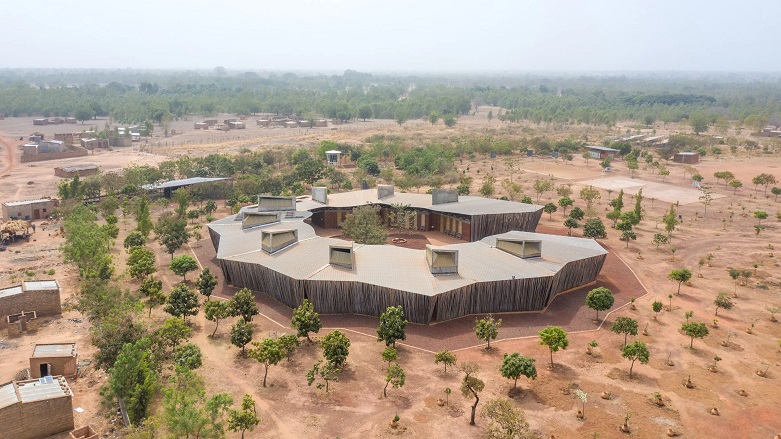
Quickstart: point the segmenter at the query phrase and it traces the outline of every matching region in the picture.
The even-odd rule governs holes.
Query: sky
[[[69,68],[210,69],[220,65],[231,71],[296,71],[339,72],[350,69],[366,72],[652,72],[656,71],[781,72],[777,47],[781,39],[781,26],[777,25],[779,0],[746,0],[739,2],[720,0],[517,0],[511,1],[412,0],[301,0],[297,1],[235,0],[226,1],[184,0],[3,0],[0,10],[0,68]]]

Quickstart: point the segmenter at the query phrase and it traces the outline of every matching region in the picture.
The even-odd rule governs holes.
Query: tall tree
[[[135,211],[135,215],[137,223],[137,230],[144,238],[148,238],[149,234],[153,229],[148,199],[143,195],[139,200]]]
[[[403,309],[400,305],[387,307],[385,312],[380,315],[380,324],[377,330],[377,341],[384,341],[387,347],[391,345],[395,348],[395,344],[397,340],[406,340],[405,329],[408,322],[404,317],[404,313]]]
[[[194,316],[198,314],[200,305],[196,293],[185,285],[184,284],[180,284],[173,289],[168,298],[164,311],[176,317],[181,317],[186,320],[187,316]]]
[[[154,366],[151,362],[150,355],[150,338],[144,338],[134,343],[128,343],[123,346],[109,372],[108,382],[111,392],[117,397],[126,401],[128,415],[131,423],[136,424],[146,418],[154,395],[157,383],[157,375],[154,371]]]
[[[448,350],[443,350],[435,354],[435,364],[444,363],[444,372],[447,373],[447,367],[455,365],[457,360],[455,354],[454,354]]]
[[[215,275],[211,273],[209,267],[205,267],[201,273],[195,285],[199,292],[206,297],[206,301],[208,302],[212,293],[218,284],[217,279]]]
[[[342,230],[356,242],[361,244],[376,245],[386,244],[387,231],[381,221],[379,214],[379,208],[371,206],[362,206],[353,209],[352,213],[347,215],[342,225]]]
[[[687,322],[682,324],[681,328],[686,335],[690,337],[690,348],[694,349],[693,348],[693,342],[694,338],[698,338],[702,339],[710,333],[705,323],[697,322]]]
[[[171,270],[176,274],[183,277],[183,282],[186,282],[186,274],[191,271],[197,270],[199,267],[198,263],[192,256],[186,255],[181,255],[172,259],[170,266]]]
[[[167,252],[171,255],[173,261],[173,254],[187,242],[191,236],[187,228],[187,224],[186,219],[178,218],[169,212],[166,212],[159,217],[155,227],[156,239],[165,247]]]
[[[234,315],[239,315],[247,322],[252,322],[252,317],[259,314],[259,310],[255,301],[254,296],[250,290],[246,288],[243,288],[233,295],[230,301],[231,308],[233,311]]]

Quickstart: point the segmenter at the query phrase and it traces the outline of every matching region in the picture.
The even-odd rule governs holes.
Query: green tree
[[[502,323],[502,319],[495,320],[491,315],[489,315],[481,319],[476,319],[475,333],[478,339],[487,342],[486,350],[490,350],[490,340],[498,338],[498,330]]]
[[[180,248],[190,239],[191,235],[187,228],[187,224],[185,219],[178,218],[169,212],[160,215],[155,226],[156,239],[166,248],[167,253],[170,253],[173,262],[173,254]]]
[[[636,336],[638,332],[638,322],[632,318],[626,317],[617,317],[611,326],[610,330],[617,334],[624,334],[625,337],[624,342],[622,347],[627,345],[627,339],[628,335]]]
[[[623,209],[624,204],[623,202],[623,198],[624,194],[623,189],[621,189],[617,197],[609,202],[609,205],[619,212]]]
[[[540,198],[542,194],[548,191],[552,190],[554,185],[552,181],[548,180],[536,179],[533,185],[534,190],[537,195],[537,202],[539,203]]]
[[[250,290],[246,288],[242,288],[231,298],[230,303],[234,315],[239,315],[247,322],[251,322],[253,317],[254,316],[259,314],[259,310],[255,301],[255,297]]]
[[[596,320],[599,321],[599,311],[604,311],[610,309],[614,303],[614,297],[611,291],[603,286],[590,290],[586,298],[586,303],[588,307],[596,311]]]
[[[137,279],[144,279],[155,272],[156,272],[154,251],[153,251],[141,246],[130,247],[128,252],[130,254],[126,262],[129,269],[130,276]]]
[[[153,229],[153,225],[148,201],[144,195],[139,200],[135,211],[135,215],[137,224],[137,230],[146,240]]]
[[[200,349],[196,344],[190,343],[174,347],[174,364],[179,367],[183,367],[192,370],[200,368],[202,364],[202,353]]]
[[[196,293],[185,285],[184,284],[180,284],[173,289],[168,298],[166,306],[164,308],[165,312],[177,317],[181,317],[186,320],[187,316],[194,316],[198,314],[200,305]]]
[[[554,326],[548,326],[540,331],[539,335],[541,339],[539,343],[542,345],[548,346],[550,353],[551,368],[554,368],[553,357],[553,353],[561,349],[564,350],[568,347],[569,343],[566,332],[562,328]]]
[[[284,357],[284,353],[277,339],[273,338],[266,338],[259,342],[252,342],[253,348],[249,349],[248,356],[263,364],[264,368],[263,387],[266,387],[267,377],[269,366],[278,364]]]
[[[232,312],[229,301],[216,300],[214,301],[207,301],[204,305],[204,313],[207,320],[215,322],[215,328],[210,336],[212,337],[215,335],[219,325],[219,321],[232,316]]]
[[[129,249],[133,247],[144,246],[146,241],[144,237],[139,231],[133,231],[128,234],[124,240],[123,244],[124,248]]]
[[[153,342],[166,350],[170,348],[173,349],[183,341],[190,338],[192,334],[192,329],[182,320],[175,317],[169,317],[153,334]]]
[[[323,356],[327,361],[337,367],[343,366],[349,354],[350,340],[345,334],[338,330],[334,330],[325,336],[322,341],[321,346],[323,350]]]
[[[343,232],[349,236],[356,242],[361,244],[376,245],[381,245],[386,243],[387,235],[387,231],[382,222],[379,216],[379,207],[367,206],[356,207],[351,213],[347,215],[342,225]]]
[[[766,212],[762,211],[755,211],[754,213],[754,217],[759,220],[757,225],[761,225],[761,221],[768,218],[768,214]]]
[[[582,209],[578,207],[574,207],[570,213],[570,218],[572,218],[578,221],[580,221],[585,217],[585,213]]]
[[[678,282],[678,289],[676,295],[680,295],[681,284],[690,280],[692,276],[692,272],[688,269],[676,269],[671,271],[668,275],[668,279],[673,281]]]
[[[278,337],[277,339],[279,343],[280,348],[289,362],[293,352],[301,345],[301,343],[296,335],[289,334],[285,334]]]
[[[318,314],[314,310],[314,305],[306,299],[304,299],[301,305],[293,309],[293,314],[291,322],[291,327],[297,331],[297,337],[306,337],[307,341],[312,342],[309,334],[313,333],[317,334],[322,327],[322,324]]]
[[[558,209],[558,207],[553,203],[548,203],[544,205],[543,210],[545,213],[549,213],[549,219],[553,220],[552,219],[552,213],[555,213]]]
[[[390,346],[388,346],[381,354],[383,361],[388,363],[388,367],[390,367],[391,362],[396,361],[398,357],[398,353],[396,349]]]
[[[569,196],[566,196],[559,199],[558,204],[563,209],[563,213],[566,217],[567,213],[567,208],[571,207],[574,203],[574,199],[573,201]]]
[[[147,337],[134,343],[125,343],[110,370],[109,368],[108,384],[113,395],[124,400],[127,405],[127,412],[131,423],[137,424],[147,417],[151,403],[157,387],[157,376],[154,370],[154,366],[150,361],[150,342]]]
[[[383,390],[383,396],[387,398],[387,391],[388,385],[392,385],[394,389],[402,387],[405,383],[406,378],[406,374],[402,368],[396,363],[388,367],[385,373],[385,381],[386,383]]]
[[[537,378],[537,372],[535,364],[535,359],[529,357],[523,356],[518,353],[514,353],[509,356],[506,352],[503,357],[503,362],[500,370],[502,377],[515,380],[513,390],[517,390],[517,381],[521,375],[533,380]]]
[[[199,292],[206,297],[206,301],[208,302],[212,293],[218,284],[216,276],[211,273],[210,269],[207,266],[201,273],[195,285]]]
[[[198,262],[192,257],[188,255],[180,255],[180,256],[173,258],[170,267],[173,272],[178,275],[183,277],[183,281],[186,281],[186,275],[189,271],[193,271],[199,268]]]
[[[537,439],[537,435],[529,430],[529,425],[526,421],[522,410],[515,407],[512,402],[506,399],[495,399],[488,402],[481,411],[481,415],[489,419],[491,423],[485,428],[484,435],[487,439]]]
[[[80,121],[84,124],[84,121],[89,120],[95,117],[95,113],[90,107],[86,106],[82,106],[76,110],[74,115],[76,119]]]
[[[319,389],[325,389],[327,394],[329,391],[329,384],[331,381],[338,382],[338,378],[339,368],[330,362],[323,362],[323,360],[318,360],[307,373],[307,380],[308,386],[311,386],[315,381],[318,375],[323,380],[325,384],[319,383],[315,386]]]
[[[653,238],[652,243],[656,246],[657,250],[661,244],[668,244],[669,240],[668,236],[660,233],[656,233]]]
[[[447,367],[455,365],[457,360],[455,354],[454,354],[448,350],[442,350],[435,354],[435,364],[444,363],[444,372],[447,373]]]
[[[470,421],[470,425],[475,425],[475,421],[476,409],[479,402],[479,394],[484,388],[486,384],[475,375],[479,372],[479,368],[478,364],[469,362],[471,363],[463,363],[460,368],[464,375],[461,385],[461,392],[464,397],[472,396],[476,399],[472,407]]]
[[[631,344],[625,345],[622,350],[622,356],[631,361],[629,373],[629,378],[632,379],[632,375],[634,363],[639,360],[643,364],[648,364],[650,353],[646,344],[640,341],[636,341]]]
[[[765,188],[764,194],[767,195],[767,190],[769,185],[777,183],[776,178],[772,174],[762,173],[752,179],[752,183],[755,184],[755,190],[759,185],[763,185]]]
[[[247,322],[241,317],[231,328],[230,335],[232,344],[240,348],[243,355],[245,352],[245,347],[252,339],[254,331],[251,323]]]
[[[250,395],[244,395],[242,402],[241,410],[229,410],[228,427],[231,432],[241,432],[241,438],[244,439],[244,435],[246,431],[252,432],[257,425],[261,422],[261,420],[257,413],[254,400]]]
[[[682,324],[681,328],[686,335],[690,337],[690,348],[694,349],[693,348],[693,342],[694,338],[699,338],[701,339],[705,337],[710,333],[705,323],[697,322],[687,322]]]
[[[167,302],[167,298],[162,290],[162,281],[154,279],[154,277],[150,276],[141,281],[139,292],[148,298],[147,304],[149,307],[149,316],[151,317],[152,308],[159,305],[165,304]]]
[[[184,188],[178,188],[172,192],[173,198],[178,205],[176,209],[176,212],[179,218],[185,218],[187,212],[187,208],[190,206],[191,200],[191,196],[190,191]]]
[[[63,224],[65,239],[62,249],[65,262],[74,262],[79,269],[80,277],[84,279],[100,279],[107,280],[111,278],[114,269],[112,258],[109,252],[109,246],[111,239],[97,223],[95,214],[89,208],[80,205],[74,208],[65,218]]]
[[[677,214],[675,209],[675,205],[671,204],[669,212],[663,217],[663,221],[665,224],[665,230],[667,233],[668,239],[671,235],[675,229],[678,222]]]
[[[397,340],[406,340],[405,329],[408,322],[404,317],[404,313],[403,309],[400,305],[387,307],[385,312],[380,315],[380,324],[377,330],[377,341],[384,341],[387,347],[391,345],[395,348],[395,344]]]
[[[707,112],[698,111],[691,114],[689,118],[689,122],[695,134],[699,134],[708,130],[708,127],[710,123],[710,116]]]
[[[663,308],[663,303],[659,301],[654,301],[652,304],[652,308],[655,314],[655,318]]]
[[[443,123],[448,127],[452,127],[456,125],[457,119],[451,114],[446,114],[443,118]]]
[[[572,230],[574,228],[578,228],[579,226],[578,222],[573,218],[571,217],[567,217],[564,222],[563,225],[568,228],[568,236],[571,236]]]
[[[714,301],[714,303],[716,306],[716,310],[715,315],[718,316],[718,312],[720,308],[727,310],[731,309],[733,307],[733,303],[727,293],[723,292],[719,292],[717,296]]]
[[[361,106],[358,110],[358,117],[362,119],[365,123],[366,119],[373,117],[372,116],[372,108],[367,105],[363,105],[365,106]]]
[[[428,117],[428,121],[433,125],[435,125],[439,119],[440,118],[439,113],[435,112],[431,112]]]
[[[605,229],[604,224],[599,218],[592,218],[587,220],[583,228],[583,236],[586,237],[596,239],[603,238],[603,239],[607,237]]]
[[[409,110],[403,107],[399,107],[396,111],[394,117],[394,119],[399,126],[403,125],[409,118]]]

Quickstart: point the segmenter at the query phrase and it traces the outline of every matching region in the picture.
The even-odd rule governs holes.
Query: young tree
[[[743,184],[740,180],[734,179],[730,180],[728,184],[729,186],[730,187],[734,189],[733,194],[736,194],[737,190],[743,186]],[[774,190],[779,188],[774,188],[770,190],[772,194],[773,189]],[[781,194],[781,189],[779,189],[779,193]]]
[[[323,360],[318,360],[314,365],[312,369],[307,372],[307,380],[308,386],[312,385],[318,375],[325,383],[324,385],[319,383],[315,386],[319,389],[325,389],[327,394],[329,391],[329,384],[331,381],[338,382],[338,378],[339,368],[330,362],[323,362]]]
[[[715,315],[718,316],[718,312],[720,308],[727,310],[731,309],[733,307],[733,303],[727,293],[723,292],[719,292],[717,296],[714,301],[714,303],[716,306],[716,310]]]
[[[282,351],[287,360],[290,361],[292,355],[295,351],[301,344],[297,336],[292,334],[286,334],[278,337],[277,340]]]
[[[539,203],[540,198],[542,194],[548,191],[552,190],[554,185],[552,181],[548,180],[538,179],[534,181],[533,187],[537,196],[537,202]]]
[[[199,269],[198,263],[192,256],[186,255],[181,255],[172,259],[170,266],[171,270],[176,274],[183,277],[183,282],[186,282],[186,275],[189,271],[193,271]]]
[[[199,303],[196,293],[183,284],[180,284],[172,290],[168,298],[164,311],[176,317],[182,317],[185,321],[188,316],[194,316],[198,314],[199,310]]]
[[[215,328],[210,336],[213,337],[216,333],[219,325],[219,321],[232,315],[232,311],[229,302],[220,300],[213,301],[207,301],[204,306],[204,313],[207,320],[215,322]]]
[[[690,280],[692,276],[692,272],[688,269],[677,269],[671,271],[668,275],[668,279],[674,281],[678,282],[678,289],[676,295],[680,295],[680,288],[682,283]]]
[[[729,276],[733,279],[734,283],[734,292],[736,295],[738,279],[741,276],[742,270],[731,268],[729,268],[728,271]]]
[[[761,221],[768,218],[768,214],[766,212],[762,211],[755,211],[754,213],[754,217],[759,220],[757,225],[761,226]]]
[[[408,321],[404,319],[404,313],[403,309],[400,305],[386,308],[385,312],[380,315],[380,325],[377,330],[377,341],[384,341],[387,347],[391,345],[395,348],[395,342],[398,340],[406,340],[405,329]]]
[[[652,243],[655,244],[657,249],[659,248],[659,245],[664,244],[668,244],[669,240],[668,236],[660,233],[656,233],[653,238]]]
[[[599,218],[592,218],[587,220],[584,226],[583,236],[586,237],[596,239],[602,238],[603,239],[607,237],[605,229],[604,224]]]
[[[397,363],[388,367],[385,374],[385,380],[386,384],[383,390],[383,396],[387,398],[387,388],[390,383],[394,388],[398,388],[402,387],[405,383],[406,375],[402,368]]]
[[[563,225],[568,228],[568,236],[571,236],[572,230],[574,228],[578,228],[579,226],[578,222],[573,218],[569,217],[564,221]]]
[[[570,218],[572,218],[578,221],[581,221],[585,216],[585,212],[579,207],[574,207],[570,213]]]
[[[159,217],[155,227],[156,238],[160,244],[164,246],[173,260],[173,254],[189,240],[190,234],[187,228],[186,220],[178,218],[169,212],[163,214]]]
[[[625,336],[624,342],[622,348],[627,345],[627,339],[628,335],[636,336],[638,332],[638,322],[632,318],[626,317],[617,317],[613,324],[611,326],[610,330],[617,334],[624,334]]]
[[[626,246],[628,249],[629,242],[632,240],[636,240],[636,235],[633,230],[633,226],[631,222],[627,221],[621,221],[616,227],[616,229],[622,232],[621,238],[619,239],[626,241]],[[631,211],[626,213],[632,213]]]
[[[759,185],[763,185],[765,188],[765,195],[767,194],[767,190],[769,185],[777,183],[776,178],[772,174],[762,173],[752,179],[752,183],[755,184],[755,190]]]
[[[232,344],[240,348],[242,355],[245,353],[245,347],[252,339],[254,330],[251,324],[247,322],[241,317],[231,328],[230,335]]]
[[[142,246],[135,246],[129,248],[129,256],[126,262],[129,269],[130,276],[136,279],[145,279],[156,271],[154,251],[153,251]]]
[[[319,314],[315,312],[313,304],[306,299],[305,298],[299,307],[294,308],[291,323],[291,327],[297,331],[297,337],[306,337],[307,341],[312,342],[309,334],[313,333],[317,334],[322,327],[322,324],[319,317]]]
[[[250,290],[246,288],[243,288],[233,295],[230,301],[230,305],[234,315],[239,315],[247,322],[252,322],[252,317],[259,314],[259,310],[255,301],[254,296]]]
[[[533,380],[537,378],[537,371],[535,365],[535,359],[529,357],[523,356],[518,353],[514,353],[509,356],[506,352],[503,357],[503,362],[500,370],[502,377],[515,380],[513,390],[517,390],[517,381],[521,375]]]
[[[652,304],[652,308],[655,314],[654,318],[655,317],[656,317],[661,310],[662,312],[663,307],[663,303],[659,301],[654,301]]]
[[[702,339],[710,333],[705,323],[695,322],[687,322],[682,324],[681,328],[687,336],[689,336],[691,340],[690,343],[690,348],[694,349],[693,348],[693,342],[694,338],[698,338]]]
[[[543,210],[545,213],[549,213],[549,219],[553,220],[552,219],[552,213],[555,213],[558,209],[558,207],[553,203],[548,203],[544,205]]]
[[[464,397],[474,396],[475,402],[472,407],[470,422],[470,425],[475,425],[475,420],[476,408],[479,402],[479,397],[478,393],[484,389],[485,383],[475,376],[479,369],[479,364],[469,362],[467,363],[463,363],[460,367],[461,371],[465,374],[461,384],[461,392]]]
[[[392,361],[397,361],[398,355],[398,353],[396,349],[390,346],[388,346],[381,354],[383,361],[387,362],[389,367],[390,367]]]
[[[571,207],[574,203],[574,199],[573,201],[569,196],[566,196],[559,199],[558,204],[563,209],[563,213],[566,217],[567,213],[567,208]]]
[[[669,212],[663,217],[663,221],[665,224],[665,230],[667,233],[668,238],[670,238],[672,233],[675,229],[678,222],[677,214],[675,209],[675,205],[671,204]]]
[[[586,298],[586,303],[588,307],[596,311],[596,320],[599,321],[599,311],[604,311],[610,309],[614,303],[614,297],[611,291],[603,286],[590,290]]]
[[[554,366],[553,359],[553,353],[558,351],[560,349],[565,350],[569,344],[566,332],[562,328],[554,326],[548,326],[539,332],[540,340],[539,344],[548,346],[550,352],[551,370]]]
[[[152,341],[164,349],[173,348],[177,346],[183,341],[190,338],[192,334],[192,329],[181,319],[174,317],[169,317],[153,334]]]
[[[448,350],[443,350],[435,354],[435,364],[444,363],[444,372],[447,373],[447,367],[455,365],[457,360],[455,354],[454,354]]]
[[[482,340],[487,342],[486,350],[490,350],[490,341],[497,338],[498,334],[498,330],[502,323],[502,319],[495,320],[490,314],[482,319],[476,319],[475,333],[478,339]]]
[[[145,245],[145,238],[140,232],[136,231],[131,231],[126,237],[123,242],[124,248],[129,249],[133,247],[141,246]]]
[[[351,213],[347,215],[343,223],[342,228],[343,232],[350,237],[357,243],[371,245],[381,245],[386,243],[387,235],[387,231],[382,222],[379,216],[379,207],[367,206],[356,207]]]
[[[523,411],[515,407],[512,402],[506,399],[495,399],[488,402],[481,411],[481,416],[488,418],[491,422],[485,429],[485,437],[489,439],[531,439],[539,437],[530,431],[528,423],[525,419]]]
[[[334,330],[325,336],[322,341],[321,346],[323,350],[323,356],[327,361],[337,367],[343,366],[349,354],[350,340],[345,334],[338,330]]]
[[[153,225],[148,201],[144,195],[139,200],[135,212],[135,216],[137,223],[137,230],[145,239],[148,238],[149,234],[153,229]]]
[[[269,366],[278,364],[284,357],[284,353],[277,339],[273,338],[266,338],[259,342],[252,342],[253,347],[248,352],[248,356],[263,364],[264,368],[263,387],[266,387],[267,376]]]
[[[261,420],[257,413],[254,400],[251,396],[245,394],[242,403],[241,410],[235,410],[231,409],[229,412],[228,423],[229,430],[233,432],[241,432],[241,438],[244,439],[244,435],[246,431],[253,431],[256,426],[261,422]]]
[[[206,297],[206,301],[209,302],[210,297],[212,293],[218,284],[217,279],[215,275],[211,273],[210,269],[208,267],[204,268],[195,284],[196,287],[200,293]]]
[[[632,375],[634,363],[639,360],[643,364],[648,364],[650,354],[646,344],[640,341],[636,341],[631,344],[624,346],[622,350],[622,356],[631,361],[629,373],[629,378],[632,379]]]

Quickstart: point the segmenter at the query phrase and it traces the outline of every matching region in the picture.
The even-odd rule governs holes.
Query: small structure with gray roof
[[[165,197],[167,198],[171,198],[173,191],[179,188],[208,183],[211,183],[223,181],[232,181],[232,179],[228,177],[223,178],[219,177],[208,178],[204,177],[192,177],[192,178],[173,180],[153,184],[141,185],[142,189],[149,191],[157,191],[162,190]]]
[[[0,437],[19,439],[39,439],[74,429],[74,419],[72,402],[73,394],[65,378],[58,376],[53,377],[48,376],[44,378],[21,381],[13,381],[0,385]]]
[[[46,376],[59,375],[71,377],[76,375],[77,371],[77,355],[75,343],[58,343],[54,344],[35,344],[30,360],[30,378],[41,378]]]

